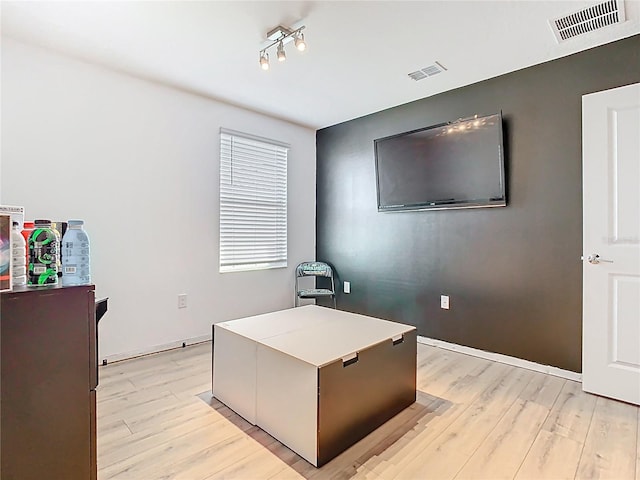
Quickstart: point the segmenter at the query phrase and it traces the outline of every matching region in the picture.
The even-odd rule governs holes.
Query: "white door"
[[[583,126],[583,387],[585,391],[640,405],[640,84],[627,86],[583,96],[582,102]]]

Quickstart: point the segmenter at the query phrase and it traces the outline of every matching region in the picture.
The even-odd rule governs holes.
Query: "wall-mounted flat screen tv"
[[[489,207],[506,206],[505,169],[502,123],[502,114],[492,115],[461,120],[437,125],[378,139],[374,141],[376,171],[378,211],[428,210],[439,209]]]

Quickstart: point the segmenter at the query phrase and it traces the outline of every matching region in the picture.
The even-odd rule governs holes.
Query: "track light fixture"
[[[267,39],[271,41],[271,43],[260,51],[260,65],[263,70],[269,70],[269,56],[267,50],[277,45],[277,50],[276,54],[279,62],[282,62],[286,60],[286,53],[283,47],[289,42],[294,41],[296,48],[300,51],[304,51],[306,48],[306,43],[302,31],[306,26],[293,30],[283,26],[278,26],[271,30],[267,34]]]

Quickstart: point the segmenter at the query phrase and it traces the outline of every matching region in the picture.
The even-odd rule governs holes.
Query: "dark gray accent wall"
[[[581,95],[640,81],[640,35],[612,43],[317,131],[317,259],[332,263],[341,281],[351,281],[351,294],[338,295],[338,308],[414,325],[419,335],[581,372],[582,312],[582,206]],[[436,211],[381,213],[377,212],[373,139],[477,114],[486,115],[502,111],[504,117],[508,207]],[[440,294],[450,295],[451,310],[440,309]]]

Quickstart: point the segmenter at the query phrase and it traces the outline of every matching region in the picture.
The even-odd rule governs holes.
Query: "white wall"
[[[214,322],[291,307],[293,302],[294,265],[315,255],[315,131],[283,121],[116,72],[4,38],[2,42],[2,77],[0,203],[26,206],[26,218],[84,219],[92,246],[92,277],[98,297],[109,296],[109,311],[100,324],[100,358],[115,358],[210,334]],[[290,143],[288,180],[289,268],[254,272],[218,273],[219,219],[219,127],[241,131]],[[188,293],[188,308],[177,310],[177,294]]]

